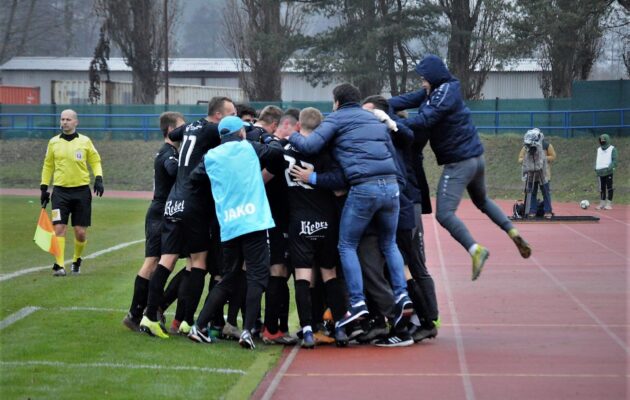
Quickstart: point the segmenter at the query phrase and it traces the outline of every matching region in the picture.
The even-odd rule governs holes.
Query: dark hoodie
[[[617,166],[617,150],[613,145],[611,156],[611,162],[608,168],[595,169],[598,176],[605,176],[613,174],[614,170]],[[610,137],[606,134],[602,134],[598,139],[602,150],[607,150],[611,145]]]
[[[412,108],[419,107],[418,115],[402,120],[407,125],[415,131],[427,130],[431,147],[435,153],[438,164],[442,165],[462,161],[482,155],[484,150],[476,129],[472,122],[470,111],[463,102],[461,93],[460,82],[452,76],[441,59],[434,55],[427,55],[416,67],[416,72],[431,84],[432,90],[428,97],[424,89],[389,99],[390,106],[396,111]]]

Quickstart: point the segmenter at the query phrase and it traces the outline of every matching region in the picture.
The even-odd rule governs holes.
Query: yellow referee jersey
[[[90,177],[87,165],[89,164],[94,176],[103,176],[100,156],[90,139],[86,136],[76,133],[79,136],[69,141],[62,138],[63,133],[50,139],[43,165],[41,184],[49,185],[52,177],[53,185],[63,187],[76,187],[90,184]]]

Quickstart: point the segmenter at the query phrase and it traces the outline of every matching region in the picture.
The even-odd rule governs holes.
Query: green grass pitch
[[[35,267],[48,268],[0,281],[0,399],[65,399],[198,398],[247,398],[280,356],[281,347],[260,345],[253,351],[245,351],[234,342],[223,341],[214,345],[196,344],[181,336],[162,340],[129,331],[121,323],[131,300],[133,281],[144,257],[143,241],[84,261],[81,275],[53,278],[49,267],[54,261],[52,256],[39,249],[32,240],[39,211],[38,198],[2,196],[0,200],[0,274],[4,277],[8,274]],[[88,233],[87,255],[121,244],[144,239],[144,216],[149,201],[95,198],[93,202],[93,221]],[[71,259],[73,238],[69,233],[66,248],[66,260]],[[12,316],[23,316],[10,324]]]

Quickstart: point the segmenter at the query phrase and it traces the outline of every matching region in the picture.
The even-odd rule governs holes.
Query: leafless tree
[[[179,3],[173,0],[169,2],[169,21],[168,26],[164,27],[162,2],[151,0],[97,0],[95,6],[97,14],[102,17],[107,34],[120,50],[126,63],[132,70],[132,101],[136,104],[153,104],[163,78],[160,72],[162,68],[166,35],[171,35],[178,15]]]
[[[510,4],[501,0],[437,0],[437,4],[449,21],[450,27],[448,42],[448,65],[451,72],[460,80],[465,98],[470,99],[477,99],[481,97],[481,90],[487,78],[488,73],[497,60],[498,52],[503,34],[502,30],[510,8]]]
[[[276,101],[281,100],[281,71],[298,46],[301,29],[304,22],[300,7],[280,0],[227,0],[223,11],[224,31],[224,41],[228,52],[236,59],[242,86],[249,99],[253,101]]]

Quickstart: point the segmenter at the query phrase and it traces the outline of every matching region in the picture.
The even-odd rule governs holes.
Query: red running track
[[[577,204],[553,204],[557,215],[595,215],[602,219],[597,223],[532,223],[516,225],[533,247],[531,259],[522,259],[508,237],[474,207],[470,201],[464,201],[458,212],[478,241],[490,249],[490,257],[479,280],[470,282],[470,257],[430,215],[424,218],[428,265],[436,283],[442,323],[438,338],[409,347],[392,349],[358,345],[343,349],[323,346],[313,350],[287,348],[278,366],[270,372],[253,395],[255,399],[452,399],[572,399],[628,399],[630,339],[628,335],[628,233],[629,229],[628,206],[616,206],[612,211],[580,210]],[[507,213],[513,202],[498,202]]]

